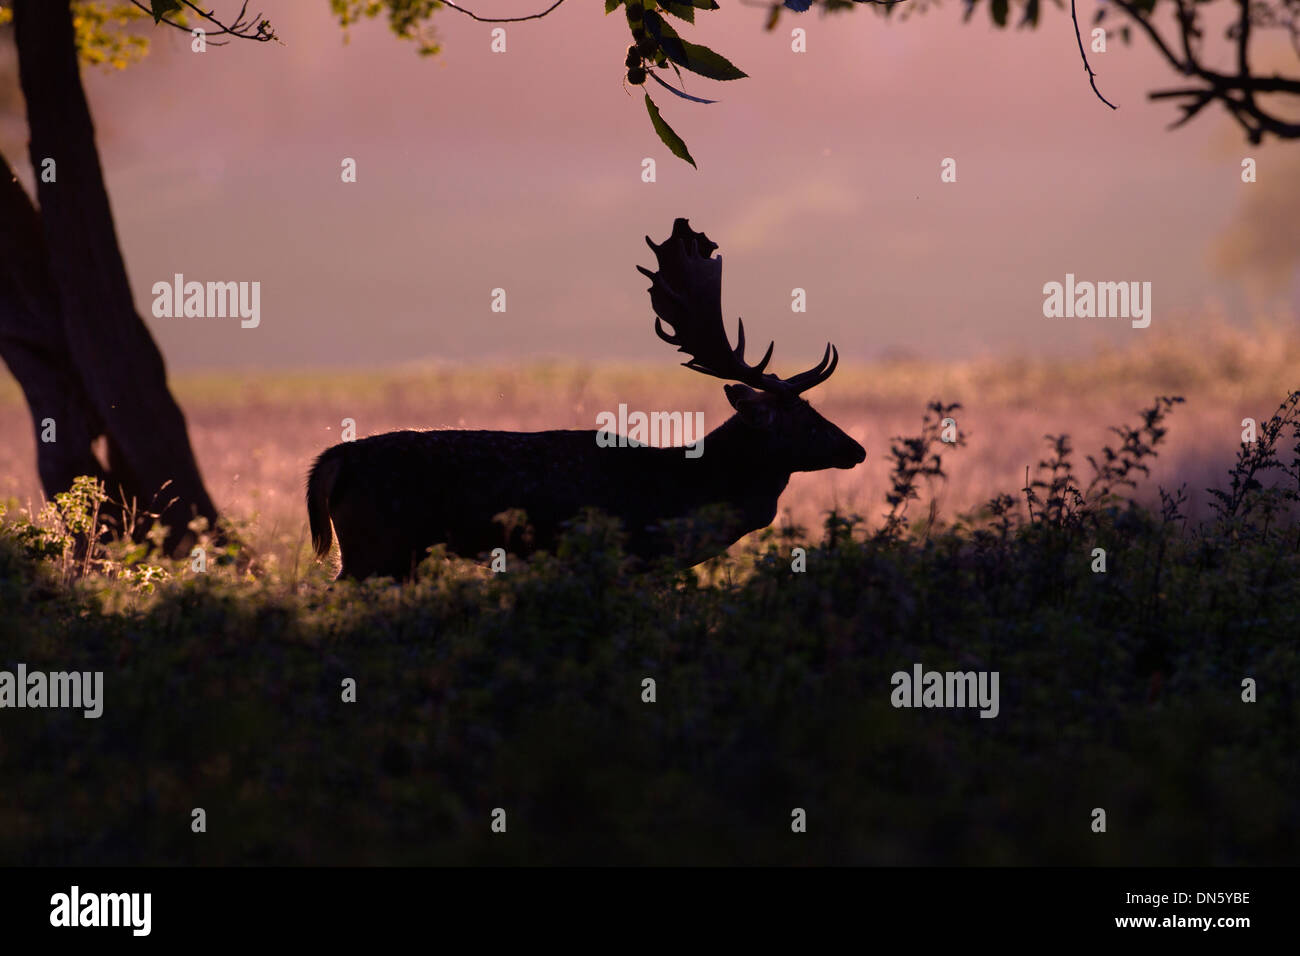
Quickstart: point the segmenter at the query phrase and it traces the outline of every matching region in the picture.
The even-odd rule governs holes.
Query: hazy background
[[[785,14],[776,32],[763,32],[764,10],[729,1],[682,34],[728,55],[751,78],[723,84],[686,74],[688,91],[722,100],[708,107],[652,93],[699,163],[699,172],[672,157],[652,133],[638,90],[629,95],[621,81],[627,26],[592,3],[572,0],[544,20],[508,25],[508,53],[490,53],[490,27],[445,9],[434,17],[444,52],[424,60],[377,20],[352,27],[347,44],[325,0],[266,0],[263,6],[285,45],[238,42],[193,55],[186,34],[151,28],[152,54],[125,72],[87,67],[86,79],[121,241],[138,304],[173,370],[385,365],[422,360],[505,362],[539,357],[673,361],[672,351],[654,337],[645,281],[632,267],[654,262],[642,235],[662,239],[680,215],[718,242],[724,259],[724,309],[729,321],[742,314],[753,338],[777,338],[775,368],[785,373],[812,364],[829,338],[848,362],[901,355],[944,360],[989,352],[1072,355],[1100,341],[1123,346],[1145,335],[1122,320],[1047,320],[1042,315],[1042,283],[1063,278],[1151,281],[1155,328],[1192,323],[1192,313],[1220,312],[1232,321],[1297,302],[1294,219],[1271,225],[1286,254],[1270,266],[1272,285],[1238,282],[1258,254],[1239,255],[1234,275],[1210,267],[1225,231],[1268,215],[1297,180],[1296,146],[1247,147],[1235,127],[1213,110],[1178,132],[1164,130],[1179,111],[1145,100],[1147,90],[1179,82],[1144,41],[1091,55],[1101,89],[1121,109],[1113,112],[1095,100],[1079,60],[1068,12],[1048,6],[1038,31],[994,31],[983,8],[964,26],[958,3],[892,23],[866,8],[835,17]],[[262,326],[243,330],[235,320],[153,319],[151,285],[178,272],[190,279],[262,281]],[[480,15],[530,13],[542,3],[474,1]],[[25,163],[24,129],[10,121],[4,144],[14,163]],[[1240,183],[1240,160],[1258,158],[1260,184]],[[940,184],[940,160],[957,159],[957,184]],[[340,160],[358,161],[359,183],[340,183]],[[790,28],[808,31],[808,53],[791,53]],[[807,289],[808,314],[791,314],[790,291]],[[507,289],[508,312],[489,311],[492,288]],[[639,180],[646,155],[659,163],[656,184]],[[12,84],[12,49],[7,49],[2,82]]]

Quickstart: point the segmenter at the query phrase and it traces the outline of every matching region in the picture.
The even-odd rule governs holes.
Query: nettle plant
[[[1236,461],[1229,473],[1228,489],[1207,489],[1213,497],[1211,506],[1222,524],[1245,524],[1267,536],[1275,518],[1300,504],[1300,389],[1290,393],[1271,417],[1260,425],[1255,442],[1242,441]],[[1292,440],[1291,459],[1289,463],[1278,456],[1288,454],[1279,447],[1289,431]],[[1267,486],[1262,479],[1271,473],[1279,481]],[[1295,549],[1300,551],[1300,529],[1297,529]],[[1257,519],[1263,525],[1255,526]]]
[[[173,577],[172,563],[163,556],[169,528],[159,521],[159,514],[142,509],[134,502],[111,502],[103,484],[95,476],[78,476],[67,491],[57,494],[34,513],[30,508],[17,511],[0,501],[0,538],[12,544],[28,559],[52,571],[57,584],[68,586],[78,581],[96,577],[124,583],[137,592],[151,593],[157,584]],[[233,537],[224,533],[219,541],[210,531],[206,518],[196,517],[189,525],[198,549],[203,549],[215,564],[232,564],[236,550]],[[105,518],[105,504],[113,504],[126,519],[126,528],[147,529],[137,537],[122,533],[116,522]]]
[[[55,495],[53,500],[47,501],[35,515],[28,511],[10,517],[8,505],[0,503],[0,534],[17,544],[30,559],[46,561],[55,567],[60,582],[66,584],[89,573],[95,561],[95,545],[86,546],[96,537],[91,533],[98,529],[106,529],[99,521],[101,507],[107,497],[100,483],[93,476],[80,476],[75,478],[70,489]]]
[[[1096,524],[1102,514],[1122,503],[1121,489],[1136,490],[1138,476],[1150,476],[1149,460],[1157,456],[1157,448],[1167,433],[1164,423],[1173,406],[1185,402],[1181,396],[1161,396],[1140,413],[1142,422],[1136,427],[1124,425],[1110,428],[1121,440],[1118,447],[1104,446],[1099,456],[1086,456],[1094,476],[1084,485],[1074,472],[1070,437],[1065,434],[1045,436],[1050,445],[1050,456],[1038,463],[1040,477],[1026,483],[1023,489],[1031,522],[1055,528],[1074,529]]]

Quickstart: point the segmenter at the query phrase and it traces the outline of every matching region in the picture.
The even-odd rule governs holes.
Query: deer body
[[[866,458],[863,448],[811,408],[798,394],[830,375],[836,365],[830,345],[820,365],[788,380],[763,372],[772,350],[757,367],[743,364],[743,323],[737,348],[731,349],[722,326],[720,304],[720,259],[710,257],[715,245],[678,218],[671,239],[655,249],[662,271],[640,270],[653,279],[651,298],[658,316],[678,330],[672,337],[656,322],[659,336],[693,355],[688,368],[747,384],[728,384],[724,390],[737,413],[705,437],[700,458],[687,457],[682,447],[656,448],[621,439],[616,447],[600,447],[596,431],[398,431],[335,445],[319,455],[308,477],[307,504],[314,549],[321,558],[330,550],[332,522],[342,553],[341,577],[410,576],[431,545],[443,543],[450,552],[473,558],[501,546],[516,553],[553,549],[565,522],[593,507],[621,520],[629,552],[644,558],[670,556],[692,565],[720,553],[747,533],[768,526],[776,515],[778,500],[793,472],[852,467]],[[722,506],[726,517],[713,516],[705,535],[684,543],[669,524],[711,506]],[[528,537],[512,534],[498,516],[517,508],[526,514]],[[717,297],[716,319],[709,307]]]
[[[527,433],[492,431],[398,431],[333,446],[318,458],[308,482],[308,507],[314,545],[319,556],[329,552],[331,518],[343,557],[342,577],[377,576],[408,577],[433,543],[444,543],[450,552],[472,558],[502,546],[517,554],[553,549],[565,522],[580,515],[584,507],[596,508],[622,521],[629,553],[645,558],[679,554],[692,564],[718,553],[740,538],[771,523],[791,473],[760,458],[737,416],[706,437],[707,454],[698,459],[685,459],[682,448],[597,447],[595,431],[550,431]],[[685,551],[661,523],[689,517],[712,504],[729,507],[730,513],[704,553]],[[530,536],[508,535],[506,524],[493,518],[510,509],[521,509],[527,516]]]

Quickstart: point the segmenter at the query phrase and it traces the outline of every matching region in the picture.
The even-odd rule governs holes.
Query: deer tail
[[[317,557],[324,558],[330,550],[332,539],[329,504],[342,464],[334,449],[328,449],[317,458],[308,476],[306,499],[312,543]]]

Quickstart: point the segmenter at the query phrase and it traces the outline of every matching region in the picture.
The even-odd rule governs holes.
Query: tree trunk
[[[165,547],[174,553],[189,545],[188,522],[197,515],[215,524],[217,513],[199,475],[183,415],[167,388],[163,359],[133,302],[99,162],[91,116],[81,83],[70,8],[67,0],[15,0],[14,23],[21,81],[31,134],[30,157],[38,179],[39,216],[5,165],[0,193],[1,250],[17,251],[18,259],[0,258],[0,351],[23,388],[38,430],[38,466],[47,496],[65,489],[77,473],[97,474],[108,482],[108,493],[159,514],[170,530]],[[106,436],[107,470],[96,460],[89,443],[98,435]],[[55,419],[57,442],[40,442],[41,421]],[[47,157],[56,161],[54,182],[45,181],[42,163]]]
[[[110,488],[112,480],[92,452],[92,441],[104,431],[98,421],[70,364],[37,214],[4,157],[0,157],[0,259],[0,353],[23,390],[31,412],[36,435],[38,472],[47,496],[68,488],[77,475],[96,475]],[[47,423],[55,425],[54,442],[41,441]]]

